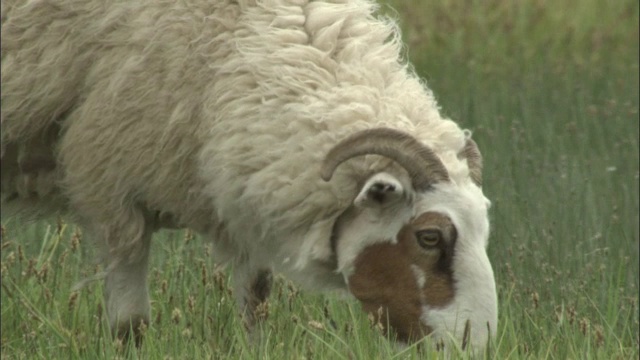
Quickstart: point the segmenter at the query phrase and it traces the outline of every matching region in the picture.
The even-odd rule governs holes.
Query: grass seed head
[[[382,324],[382,320],[384,311],[382,307],[379,307],[376,313],[371,312],[367,315],[370,327],[381,333],[384,333],[384,325]]]
[[[554,308],[554,316],[555,322],[559,325],[561,325],[563,321],[564,317],[564,310],[562,306],[558,305],[557,304]]]
[[[122,353],[122,352],[124,349],[125,348],[123,339],[119,338],[115,338],[113,342],[113,346],[117,353]]]
[[[308,322],[308,326],[313,329],[318,330],[325,330],[325,329],[324,325],[320,322],[312,320]]]
[[[70,294],[68,302],[68,307],[69,311],[73,311],[77,303],[78,297],[78,293],[79,292],[75,291]]]
[[[27,271],[24,272],[23,276],[27,278],[36,273],[35,266],[36,268],[36,259],[32,258],[30,260],[29,258],[29,263],[27,265]]]
[[[224,293],[226,288],[226,285],[225,276],[224,272],[219,269],[214,270],[213,278],[214,282],[217,288],[220,293]]]
[[[195,309],[195,299],[192,295],[188,295],[187,302],[187,308],[189,313],[193,313],[194,307]]]
[[[5,264],[8,268],[13,266],[13,265],[15,262],[16,257],[14,252],[12,251],[6,256],[5,260]]]
[[[193,232],[191,230],[187,229],[185,232],[184,239],[184,243],[186,244],[190,242],[194,237]]]
[[[579,326],[581,333],[585,336],[587,336],[590,326],[589,321],[587,318],[583,317],[579,322]]]
[[[46,301],[49,302],[52,300],[52,294],[48,287],[45,287],[43,291],[43,295]]]
[[[144,337],[148,329],[148,326],[145,321],[141,320],[140,321],[137,327],[138,333],[136,335],[137,338],[138,336],[142,338]]]
[[[571,325],[573,324],[577,315],[577,313],[574,307],[572,306],[570,306],[567,310],[567,315],[570,326]]]
[[[181,260],[178,265],[178,267],[176,273],[176,277],[178,278],[182,278],[185,270],[185,265]]]
[[[208,280],[207,269],[206,265],[203,260],[203,262],[201,262],[201,279],[203,287],[206,288],[208,284]]]
[[[596,346],[600,347],[604,345],[604,338],[603,327],[600,325],[595,325],[594,328],[594,332],[595,342]]]
[[[539,295],[537,292],[533,291],[531,295],[532,300],[534,309],[537,309],[539,306]]]
[[[255,319],[258,321],[262,321],[266,320],[269,316],[269,301],[264,301],[257,305],[254,311]]]
[[[172,320],[175,324],[179,324],[182,318],[182,313],[180,309],[176,308],[174,308],[172,312],[171,318]]]
[[[64,265],[66,258],[68,255],[68,250],[64,250],[62,254],[60,256],[58,260],[58,264],[62,266],[63,265]]]
[[[46,282],[49,269],[49,267],[48,262],[45,262],[42,266],[38,272],[37,270],[36,277],[37,279],[41,284]]]
[[[79,247],[80,241],[80,233],[78,229],[76,227],[76,229],[71,237],[70,243],[71,245],[71,250],[74,254],[76,252]]]
[[[23,338],[29,342],[33,341],[36,337],[37,335],[36,331],[32,330],[31,331],[25,332],[23,336]]]

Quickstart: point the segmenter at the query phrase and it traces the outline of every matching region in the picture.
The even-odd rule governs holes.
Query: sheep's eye
[[[423,230],[416,233],[416,237],[419,245],[423,248],[430,249],[437,245],[442,239],[442,232],[437,229],[430,229],[428,230]]]

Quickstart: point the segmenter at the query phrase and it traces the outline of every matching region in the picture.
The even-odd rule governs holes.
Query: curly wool
[[[370,1],[245,0],[129,1],[36,0],[32,1],[2,1],[2,154],[3,203],[8,197],[32,206],[34,193],[41,204],[68,211],[108,240],[109,249],[116,255],[134,254],[144,228],[154,216],[210,235],[230,257],[260,255],[253,261],[269,261],[286,273],[308,272],[308,276],[332,256],[329,241],[333,221],[352,201],[365,178],[378,170],[404,171],[378,155],[354,159],[341,166],[329,184],[320,179],[320,163],[329,149],[346,136],[368,128],[387,127],[408,132],[432,148],[440,156],[454,181],[468,181],[467,163],[457,157],[468,135],[453,122],[442,117],[432,93],[402,60],[400,35],[393,21],[374,17],[376,6]],[[40,164],[43,158],[56,163],[55,168],[25,172],[25,164]]]

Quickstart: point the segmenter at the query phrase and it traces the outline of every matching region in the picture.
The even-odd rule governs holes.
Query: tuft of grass
[[[545,1],[469,0],[389,0],[381,11],[400,20],[407,45],[407,56],[440,100],[444,113],[472,130],[485,159],[485,193],[492,201],[492,235],[489,250],[497,281],[500,302],[499,329],[485,358],[514,359],[635,359],[639,357],[639,235],[638,220],[639,140],[638,1],[603,2],[596,0]],[[262,313],[266,318],[253,339],[249,339],[237,314],[227,271],[212,263],[210,245],[188,232],[164,232],[155,238],[149,279],[153,318],[140,351],[112,341],[105,316],[100,281],[74,293],[73,284],[102,270],[93,264],[89,243],[75,226],[56,220],[29,225],[3,219],[1,265],[2,292],[1,353],[3,359],[184,358],[386,359],[445,358],[418,345],[400,349],[380,335],[380,324],[372,323],[353,300],[307,293],[285,279],[277,276],[272,295]],[[461,351],[452,357],[469,358]]]

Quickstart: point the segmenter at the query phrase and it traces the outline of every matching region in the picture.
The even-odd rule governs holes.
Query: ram
[[[105,265],[105,296],[111,328],[119,336],[138,336],[138,323],[149,323],[150,311],[146,277],[152,234],[162,228],[190,228],[213,242],[217,259],[234,265],[234,292],[248,327],[256,321],[252,310],[268,297],[274,270],[314,290],[344,289],[358,299],[365,311],[382,315],[398,341],[414,342],[427,335],[442,339],[455,338],[480,350],[497,329],[497,301],[494,277],[486,252],[489,233],[488,204],[481,187],[482,157],[469,132],[441,115],[433,95],[402,58],[400,36],[394,21],[375,16],[376,5],[368,0],[190,0],[186,1],[8,0],[2,2],[2,216],[66,213],[95,240]]]

